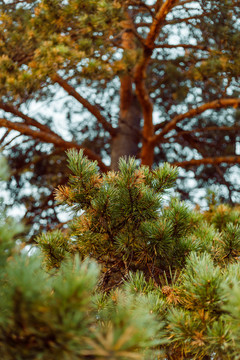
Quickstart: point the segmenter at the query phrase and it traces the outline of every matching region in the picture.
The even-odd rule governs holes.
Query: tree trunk
[[[119,121],[117,135],[113,136],[111,146],[111,169],[118,170],[118,162],[120,157],[127,156],[137,156],[138,152],[138,146],[140,139],[140,123],[142,116],[142,111],[133,87],[133,80],[131,74],[125,74],[120,79],[121,84],[120,89],[120,108]],[[126,21],[121,23],[123,27],[122,42],[122,46],[126,51],[135,49],[135,37],[132,31],[132,22],[127,12],[126,14]]]
[[[139,150],[138,146],[140,139],[140,122],[142,115],[141,108],[136,96],[133,92],[132,88],[132,84],[131,80],[129,76],[126,76],[121,79],[120,102],[120,113],[118,131],[117,135],[113,137],[112,141],[111,164],[111,170],[118,170],[118,162],[120,157],[127,156],[137,156]]]

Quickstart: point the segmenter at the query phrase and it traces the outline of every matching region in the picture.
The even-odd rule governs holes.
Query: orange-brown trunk
[[[138,146],[140,139],[140,121],[142,117],[142,111],[136,95],[133,89],[133,80],[131,74],[125,74],[120,79],[121,86],[120,87],[120,108],[118,128],[117,135],[112,138],[111,151],[111,167],[114,171],[118,169],[118,162],[120,157],[124,157],[133,156],[137,157],[139,149]],[[134,35],[130,30],[131,28],[131,22],[126,13],[126,20],[123,24],[125,31],[122,36],[122,47],[127,50],[131,50],[135,48]]]

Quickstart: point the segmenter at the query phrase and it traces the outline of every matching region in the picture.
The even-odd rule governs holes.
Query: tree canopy
[[[9,186],[15,193],[15,201],[25,204],[27,211],[25,216],[28,222],[45,218],[48,210],[48,224],[55,225],[58,217],[53,201],[52,191],[55,186],[66,182],[66,167],[64,151],[69,148],[83,149],[89,159],[97,160],[100,170],[117,169],[119,157],[126,155],[135,156],[144,165],[152,166],[167,161],[182,168],[178,189],[184,198],[194,195],[194,188],[221,184],[222,196],[232,203],[237,202],[239,196],[235,164],[240,164],[239,145],[239,104],[240,32],[239,25],[240,0],[167,0],[163,1],[115,0],[51,0],[21,1],[7,0],[0,3],[0,126],[6,129],[1,138],[2,149],[9,155],[13,176]],[[26,188],[27,182],[33,185],[31,196]]]

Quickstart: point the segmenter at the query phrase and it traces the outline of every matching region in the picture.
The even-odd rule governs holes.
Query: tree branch
[[[178,3],[177,6],[177,7],[182,6],[184,6],[186,4],[192,3],[196,0],[183,0],[183,1]]]
[[[133,7],[133,12],[136,13],[143,12],[141,11],[147,10],[152,17],[154,16],[153,13],[153,6],[149,5],[146,4],[145,1],[131,1],[131,0],[126,2],[126,5],[129,6],[129,5]]]
[[[59,84],[68,94],[72,96],[79,102],[97,119],[99,123],[101,123],[104,129],[110,133],[110,135],[115,136],[117,133],[117,129],[113,128],[111,124],[107,121],[101,113],[96,106],[92,105],[89,101],[84,98],[66,81],[57,74],[56,74],[51,77],[54,82]]]
[[[78,150],[83,149],[85,154],[86,155],[92,160],[97,160],[99,166],[102,171],[105,172],[109,170],[109,167],[108,167],[104,164],[99,156],[92,151],[84,147],[73,142],[66,141],[61,138],[60,136],[54,135],[50,133],[42,131],[37,131],[32,129],[27,125],[20,123],[12,122],[8,120],[1,118],[0,119],[0,126],[13,130],[20,132],[23,135],[27,135],[35,139],[39,139],[43,142],[50,143],[57,147],[65,149],[73,148],[80,149]]]
[[[148,92],[145,82],[146,74],[146,69],[152,54],[157,36],[158,36],[160,31],[164,24],[166,17],[168,13],[171,9],[179,0],[166,0],[163,4],[159,9],[152,23],[147,37],[144,43],[144,47],[142,55],[139,61],[136,65],[134,71],[134,79],[136,87],[136,92],[137,96],[142,108],[144,121],[143,130],[143,141],[141,154],[142,164],[151,166],[153,161],[154,151],[153,144],[149,141],[153,137],[154,131],[153,121],[152,117],[153,109],[153,104]]]
[[[181,136],[197,133],[202,133],[216,131],[240,131],[240,126],[209,126],[211,127],[201,128],[197,128],[192,130],[180,131],[175,135],[165,138],[166,141],[170,140],[168,139],[173,139],[177,138]]]
[[[159,49],[168,48],[173,49],[177,48],[190,49],[206,51],[210,52],[213,51],[212,49],[208,48],[205,46],[198,45],[186,44],[175,44],[177,45],[171,44],[157,44],[159,45],[155,46],[156,49],[161,48]]]
[[[235,155],[237,156],[228,156],[216,157],[212,157],[200,159],[193,159],[189,161],[175,162],[170,164],[172,165],[181,167],[185,168],[186,167],[203,165],[210,164],[214,165],[224,163],[233,164],[240,163],[240,155]]]
[[[194,15],[186,18],[179,18],[172,20],[166,22],[165,25],[169,25],[178,24],[182,22],[189,22],[187,21],[192,20],[195,19],[193,20],[204,18],[202,17],[206,16],[206,14],[207,13],[203,13],[199,15],[194,14],[196,15]],[[209,12],[207,15],[208,15],[212,14],[212,12]]]
[[[9,134],[11,132],[7,129],[0,140],[0,144],[4,143],[3,142]]]
[[[146,68],[153,51],[154,47],[154,43],[164,23],[166,17],[168,13],[171,9],[179,0],[166,0],[157,13],[150,27],[150,30],[144,44],[145,49],[144,50],[141,58],[139,62],[135,68],[135,72],[134,76],[136,85],[136,91],[138,95],[141,104],[143,108],[143,111],[147,112],[152,111],[153,106],[148,93],[145,86],[144,81],[146,77]]]
[[[164,24],[167,15],[174,6],[176,4],[180,1],[178,0],[166,0],[160,8],[157,13],[150,28],[150,29],[149,33],[145,42],[146,47],[150,48],[154,48],[154,43],[160,31]]]
[[[230,99],[221,99],[210,102],[202,105],[194,109],[192,109],[185,113],[176,116],[163,128],[161,132],[153,137],[151,141],[155,145],[169,132],[176,127],[177,123],[187,118],[191,118],[200,114],[207,110],[212,109],[218,109],[227,107],[231,106],[236,107],[240,105],[240,99],[232,98],[228,98]]]
[[[21,133],[15,136],[6,143],[0,147],[0,151],[2,151],[14,141],[23,134],[21,134]],[[2,143],[2,141],[0,141],[1,145]],[[9,132],[10,134],[10,130],[8,130]]]
[[[58,137],[58,136],[59,135],[54,132],[47,126],[40,123],[34,119],[26,115],[19,110],[15,107],[11,105],[0,102],[0,109],[1,109],[14,115],[23,119],[26,124],[29,125],[36,127],[42,131],[50,133],[55,136]]]

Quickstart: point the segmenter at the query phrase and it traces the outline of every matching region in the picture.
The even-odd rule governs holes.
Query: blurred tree
[[[65,184],[67,175],[64,150],[70,148],[83,149],[90,159],[97,160],[100,170],[117,169],[119,156],[135,155],[145,165],[151,166],[166,161],[184,168],[177,184],[183,198],[195,195],[194,188],[221,184],[222,196],[232,203],[238,201],[237,179],[232,173],[240,161],[239,150],[239,99],[240,37],[239,22],[240,0],[167,0],[163,1],[117,0],[47,0],[26,1],[2,0],[0,5],[0,107],[1,111],[0,126],[6,129],[1,138],[2,149],[9,157],[13,174],[9,186],[15,195],[14,200],[26,206],[25,219],[27,223],[36,223],[53,227],[59,222],[58,214],[53,202],[52,190],[58,184]],[[29,182],[32,186],[31,198],[29,194]]]

